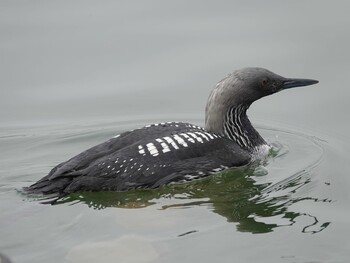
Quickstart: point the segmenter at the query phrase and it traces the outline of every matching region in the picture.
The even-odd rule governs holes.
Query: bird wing
[[[85,151],[52,169],[48,175],[35,184],[41,183],[51,191],[56,190],[55,183],[59,183],[59,187],[63,188],[65,192],[90,191],[124,191],[133,188],[152,188],[171,182],[188,181],[215,173],[228,167],[245,165],[250,159],[249,154],[243,150],[234,142],[226,138],[206,132],[203,128],[187,123],[163,123],[146,126],[140,129],[129,131]],[[46,184],[49,180],[53,185]]]

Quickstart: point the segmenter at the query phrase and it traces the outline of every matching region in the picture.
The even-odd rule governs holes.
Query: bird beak
[[[283,89],[287,89],[297,87],[312,85],[317,83],[320,81],[309,79],[301,79],[289,78],[285,80],[284,80],[281,87]]]

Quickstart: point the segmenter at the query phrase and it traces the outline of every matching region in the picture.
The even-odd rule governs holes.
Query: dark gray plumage
[[[69,160],[58,165],[46,176],[26,189],[30,193],[57,194],[62,195],[82,191],[125,191],[136,188],[153,188],[173,182],[183,182],[205,177],[231,167],[242,166],[268,153],[269,146],[252,126],[246,114],[251,103],[260,98],[287,88],[314,84],[318,81],[303,79],[287,79],[261,68],[246,68],[234,72],[219,82],[210,95],[206,107],[205,129],[191,124],[174,122],[149,125],[143,128],[123,133],[119,136],[87,150]]]

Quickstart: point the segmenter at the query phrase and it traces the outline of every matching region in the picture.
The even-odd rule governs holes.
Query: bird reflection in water
[[[294,225],[302,217],[307,217],[307,225],[302,226],[302,233],[318,233],[327,227],[331,222],[321,222],[312,214],[291,211],[291,206],[296,203],[304,201],[325,202],[331,202],[327,199],[323,200],[311,197],[296,197],[299,189],[311,182],[310,172],[305,170],[292,176],[285,180],[276,184],[269,182],[259,183],[259,177],[267,175],[263,167],[248,167],[228,170],[218,175],[184,184],[175,184],[164,186],[158,189],[150,190],[136,190],[125,192],[96,192],[74,193],[57,202],[57,204],[68,203],[72,204],[83,203],[94,209],[103,209],[108,207],[127,208],[142,208],[156,204],[161,205],[161,209],[182,208],[207,205],[214,212],[226,218],[228,222],[236,223],[237,230],[241,232],[260,233],[267,233],[278,227]],[[164,204],[164,200],[171,200],[171,204]]]

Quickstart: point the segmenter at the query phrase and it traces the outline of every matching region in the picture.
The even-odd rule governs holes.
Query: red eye
[[[264,87],[268,84],[268,80],[264,79],[261,81],[261,85]]]

